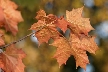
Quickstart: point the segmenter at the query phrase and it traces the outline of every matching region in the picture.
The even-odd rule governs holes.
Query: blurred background
[[[54,14],[58,16],[64,15],[65,17],[66,10],[71,10],[74,8],[79,8],[83,6],[84,6],[83,15],[83,17],[90,18],[91,25],[95,28],[95,30],[90,32],[90,35],[92,35],[96,36],[96,38],[95,40],[98,45],[100,50],[99,49],[96,53],[96,55],[91,54],[87,52],[90,61],[90,65],[89,63],[86,68],[86,72],[108,72],[108,0],[12,0],[19,6],[18,10],[20,10],[22,15],[25,21],[18,24],[19,30],[18,35],[17,33],[16,37],[13,36],[9,33],[5,34],[5,37],[6,43],[10,43],[10,42],[18,39],[23,37],[32,32],[33,31],[28,30],[31,26],[34,23],[38,21],[35,18],[37,10],[38,12],[40,9],[44,9],[48,15],[49,14],[51,13]],[[69,58],[66,65],[62,65],[59,69],[59,66],[56,60],[57,59],[52,58],[56,50],[56,48],[45,43],[41,44],[42,45],[38,47],[38,42],[36,38],[32,36],[16,44],[17,46],[18,47],[23,49],[27,55],[25,59],[23,59],[23,61],[26,67],[25,68],[25,72],[85,72],[82,68],[78,67],[76,70],[75,60],[72,55],[70,58]],[[65,36],[67,34],[66,32]]]

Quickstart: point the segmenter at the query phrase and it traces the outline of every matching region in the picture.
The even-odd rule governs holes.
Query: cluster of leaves
[[[35,35],[38,39],[39,43],[39,45],[44,42],[45,42],[46,44],[51,37],[54,41],[51,45],[57,47],[57,50],[54,56],[55,59],[56,57],[58,64],[59,62],[59,66],[63,65],[61,64],[66,64],[66,62],[71,55],[73,55],[76,61],[76,67],[80,66],[81,67],[85,69],[86,69],[86,66],[89,62],[88,57],[86,53],[86,51],[90,52],[95,54],[95,52],[98,48],[95,42],[94,41],[95,37],[93,37],[89,35],[88,34],[89,31],[93,30],[93,28],[90,24],[89,18],[83,18],[82,16],[83,6],[82,8],[74,9],[71,11],[66,11],[66,19],[62,16],[58,18],[57,16],[52,14],[46,15],[45,11],[43,10],[38,11],[37,14],[36,18],[38,21],[39,22],[35,23],[31,26],[30,30],[36,30]],[[0,27],[2,27],[6,29],[6,31],[8,31],[12,32],[13,35],[16,35],[18,31],[18,29],[17,24],[22,21],[23,21],[23,19],[20,12],[17,10],[16,10],[18,6],[13,2],[10,0],[0,0]],[[26,54],[20,49],[17,49],[13,44],[6,48],[6,51],[0,53],[0,68],[4,70],[2,71],[9,72],[24,72],[24,67],[25,67],[23,63],[22,64],[22,59],[24,58]],[[56,29],[59,28],[65,33],[67,29],[70,29],[70,32],[69,39],[68,39],[61,34],[61,33]],[[2,31],[0,31],[0,46],[5,45],[3,38],[2,40],[3,35]]]
[[[98,49],[98,47],[94,41],[95,37],[88,35],[88,32],[92,30],[94,30],[94,29],[90,24],[89,18],[83,18],[82,16],[83,6],[82,8],[74,9],[71,11],[66,11],[66,19],[62,16],[59,18],[55,15],[52,14],[46,15],[45,11],[43,10],[38,11],[37,14],[36,18],[38,21],[38,22],[33,24],[30,29],[32,30],[36,30],[35,36],[36,36],[39,42],[39,45],[44,42],[48,43],[48,40],[51,38],[55,41],[51,44],[50,45],[57,47],[57,50],[54,56],[55,59],[56,57],[58,64],[59,62],[59,68],[62,64],[66,64],[66,62],[71,55],[73,55],[76,61],[76,69],[79,66],[85,69],[86,69],[86,66],[89,62],[88,57],[86,53],[87,50],[89,52],[95,54],[95,51],[99,50]],[[68,39],[61,34],[57,29],[58,28],[59,28],[65,33],[67,29],[70,29],[70,32],[69,39]]]
[[[16,10],[18,6],[13,2],[9,0],[0,0],[0,28],[5,28],[7,32],[8,31],[13,32],[11,33],[15,36],[17,34],[18,30],[17,24],[22,21],[23,21],[23,19],[20,12],[17,10]],[[23,49],[19,49],[14,46],[14,44],[13,44],[5,49],[7,50],[3,52],[4,51],[0,51],[0,67],[3,71],[8,72],[24,72],[24,67],[25,67],[23,63],[22,64],[22,59],[27,55],[21,50]],[[2,37],[3,37],[3,33],[0,29],[0,46],[1,46],[5,45],[4,41]]]

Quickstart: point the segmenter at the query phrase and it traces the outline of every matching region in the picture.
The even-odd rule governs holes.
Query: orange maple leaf
[[[37,12],[37,16],[35,18],[38,20],[44,20],[44,18],[46,15],[45,11],[43,10],[41,10]]]
[[[69,23],[67,20],[66,21],[62,15],[60,18],[59,17],[55,23],[57,26],[58,27],[65,33],[66,29],[67,31],[67,25],[68,27]]]
[[[37,16],[35,18],[38,20],[45,21],[47,23],[52,23],[56,22],[57,18],[58,19],[55,15],[51,14],[47,15],[46,14],[44,10],[41,10],[37,12]]]
[[[36,30],[37,32],[36,31],[35,35],[37,38],[39,42],[39,45],[44,42],[46,42],[47,43],[50,38],[51,38],[55,39],[59,37],[59,34],[57,30],[56,31],[56,26],[55,25],[50,23],[51,24],[46,24],[45,21],[43,21],[39,20],[38,22],[33,24],[30,29],[32,30]]]
[[[47,43],[50,38],[51,38],[55,39],[59,37],[59,34],[57,30],[56,29],[56,25],[55,24],[57,20],[57,17],[56,16],[52,14],[46,15],[45,11],[43,10],[41,10],[37,12],[37,16],[35,17],[38,21],[38,22],[33,24],[30,29],[31,30],[36,30],[37,32],[36,31],[35,35],[37,38],[39,42],[39,45],[44,42],[46,42]]]
[[[79,35],[83,33],[83,34],[88,35],[88,32],[92,30],[94,30],[94,29],[90,24],[89,18],[83,18],[82,15],[83,6],[82,8],[74,9],[71,11],[66,11],[66,15],[67,21],[71,23],[69,26],[72,31],[76,34]]]
[[[57,49],[57,50],[54,56],[55,59],[56,57],[58,64],[59,62],[59,66],[63,65],[61,64],[66,64],[67,59],[71,56],[69,55],[73,55],[76,61],[76,67],[80,66],[81,67],[85,69],[86,69],[86,66],[89,62],[88,57],[86,53],[86,51],[90,52],[91,53],[95,53],[95,50],[96,52],[98,48],[95,42],[94,41],[94,37],[85,37],[81,39],[78,38],[80,37],[75,36],[77,35],[71,34],[69,40],[65,39],[61,37],[60,39],[56,39],[51,45],[52,45],[58,48]]]
[[[13,36],[14,34],[15,36],[18,31],[18,29],[17,24],[22,21],[23,21],[23,19],[21,15],[20,11],[15,10],[17,9],[17,5],[13,2],[9,0],[0,0],[0,6],[3,10],[4,15],[3,13],[4,18],[5,18],[3,22],[4,26],[8,32],[9,31],[12,32]]]
[[[22,59],[27,55],[21,50],[23,49],[18,49],[13,45],[9,46],[11,47],[6,48],[6,51],[2,53],[0,53],[0,68],[1,68],[6,72],[24,72],[24,67],[25,67],[23,63],[22,64]]]

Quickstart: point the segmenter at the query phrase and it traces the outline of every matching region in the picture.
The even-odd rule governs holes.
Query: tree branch
[[[0,47],[0,49],[5,48],[13,44],[15,44],[21,41],[34,34],[36,33],[34,32],[33,32],[29,34],[24,37],[19,39],[19,40],[14,41],[6,45]]]

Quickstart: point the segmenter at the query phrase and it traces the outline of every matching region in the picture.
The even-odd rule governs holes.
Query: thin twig
[[[12,42],[6,45],[0,47],[0,49],[5,48],[13,44],[15,44],[21,41],[34,34],[36,33],[34,32],[31,33],[20,39]]]

